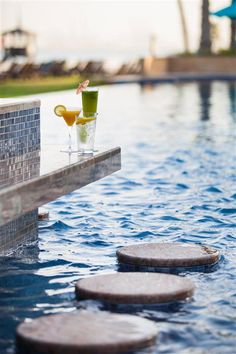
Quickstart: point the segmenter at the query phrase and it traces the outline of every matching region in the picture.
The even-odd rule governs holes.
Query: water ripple
[[[235,332],[236,293],[235,288],[236,266],[235,202],[236,198],[235,155],[235,121],[224,101],[221,94],[228,91],[228,83],[214,83],[210,108],[211,114],[209,121],[201,120],[204,106],[198,107],[200,86],[196,83],[157,86],[153,91],[140,91],[137,86],[105,88],[109,103],[113,102],[116,108],[111,121],[110,106],[105,108],[98,135],[101,144],[122,145],[122,171],[61,198],[47,205],[51,220],[40,223],[38,243],[26,246],[11,257],[0,257],[0,353],[7,354],[14,353],[14,333],[16,325],[26,318],[33,318],[45,314],[83,308],[103,309],[102,304],[91,301],[77,303],[74,296],[74,284],[77,279],[90,275],[118,271],[115,253],[118,247],[139,242],[172,242],[195,243],[212,246],[220,250],[222,256],[219,266],[205,273],[186,271],[182,272],[196,283],[196,293],[193,301],[168,307],[137,307],[128,309],[136,314],[158,322],[159,338],[154,353],[197,354],[234,354],[236,345]],[[125,102],[117,107],[117,89]],[[128,116],[124,111],[119,113],[119,106],[127,108]],[[121,307],[110,311],[126,311]],[[114,134],[119,125],[121,134]],[[41,107],[50,106],[46,100]],[[57,98],[61,103],[61,92]],[[106,107],[106,99],[101,106]],[[42,116],[48,119],[49,113]],[[147,354],[151,351],[140,351]]]

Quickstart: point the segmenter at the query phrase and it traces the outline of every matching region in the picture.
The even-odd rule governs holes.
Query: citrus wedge
[[[76,121],[77,126],[78,124],[82,124],[82,125],[95,120],[97,118],[91,117],[80,117],[82,118],[78,118]]]
[[[54,112],[57,116],[62,117],[64,112],[66,111],[66,107],[62,105],[58,105],[54,108]]]

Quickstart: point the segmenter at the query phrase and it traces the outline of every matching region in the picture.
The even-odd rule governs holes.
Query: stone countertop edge
[[[0,226],[1,226],[38,207],[82,187],[113,173],[121,169],[121,147],[117,147],[100,153],[83,161],[75,163],[41,176],[0,190]]]
[[[7,100],[2,102],[0,99],[0,114],[9,113],[7,112],[17,111],[34,108],[36,107],[40,107],[41,103],[42,102],[38,99],[29,100],[22,100],[16,101],[18,100],[11,101]]]

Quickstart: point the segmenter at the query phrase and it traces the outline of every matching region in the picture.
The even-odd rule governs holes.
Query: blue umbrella
[[[236,19],[236,1],[234,1],[234,3],[230,6],[222,9],[216,12],[210,14],[220,17],[221,17],[225,16],[230,18],[232,19]]]

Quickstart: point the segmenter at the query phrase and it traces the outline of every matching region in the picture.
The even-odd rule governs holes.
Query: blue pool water
[[[185,274],[196,283],[197,289],[193,300],[180,307],[133,309],[138,315],[156,320],[160,334],[153,353],[209,354],[235,353],[236,341],[236,289],[235,285],[236,271],[236,160],[236,83],[209,82],[184,84],[167,84],[154,87],[140,87],[136,85],[126,85],[102,88],[100,92],[100,117],[98,123],[97,145],[122,145],[122,171],[46,205],[50,213],[50,221],[40,223],[39,242],[35,245],[29,245],[13,256],[0,258],[0,354],[14,353],[14,333],[16,325],[26,318],[35,318],[41,315],[73,310],[77,308],[91,308],[95,310],[102,306],[98,303],[89,301],[79,304],[75,301],[74,284],[80,278],[89,275],[117,271],[115,252],[118,246],[150,241],[167,242],[202,243],[219,249],[224,256],[217,271],[206,273],[197,272]],[[42,95],[42,142],[65,144],[65,128],[62,122],[53,116],[50,109],[57,103],[74,103],[76,98],[72,92]]]

